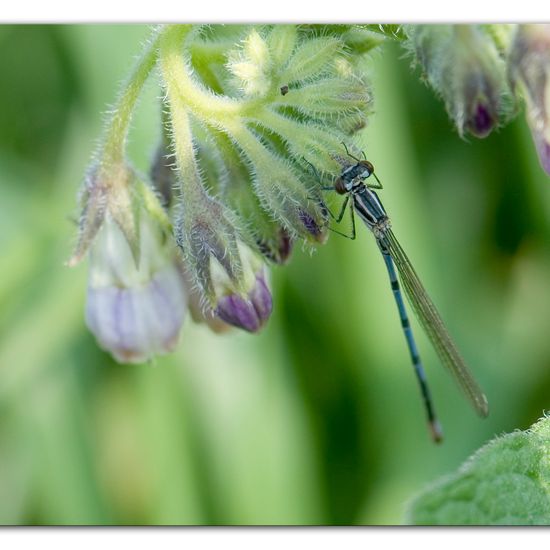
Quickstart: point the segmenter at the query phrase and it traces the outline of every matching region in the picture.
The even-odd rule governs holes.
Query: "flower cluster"
[[[320,195],[320,182],[316,178],[340,173],[342,166],[342,141],[354,146],[349,135],[365,125],[371,110],[371,93],[362,68],[366,53],[381,42],[380,37],[365,29],[286,25],[258,27],[170,25],[157,28],[113,109],[102,144],[88,172],[80,197],[82,211],[78,242],[70,266],[89,255],[90,267],[86,320],[100,345],[121,362],[141,362],[174,349],[188,308],[195,321],[204,322],[219,333],[233,326],[255,333],[264,326],[272,311],[268,266],[286,263],[297,241],[316,246],[327,239],[327,212]],[[132,116],[140,91],[156,67],[163,91],[161,138],[148,175],[138,174],[127,157],[125,145]]]

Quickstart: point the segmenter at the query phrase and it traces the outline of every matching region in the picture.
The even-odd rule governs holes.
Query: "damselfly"
[[[442,432],[434,408],[426,377],[409,321],[395,267],[410,303],[416,315],[442,362],[450,371],[479,415],[485,417],[488,413],[488,402],[469,370],[447,331],[439,314],[409,260],[392,231],[390,221],[375,189],[383,188],[373,166],[366,158],[361,160],[350,154],[346,146],[346,151],[357,163],[344,169],[332,187],[328,188],[346,196],[339,215],[335,217],[337,223],[341,221],[350,202],[352,229],[351,239],[355,239],[355,212],[359,216],[373,234],[386,266],[414,370],[420,387],[432,437],[437,442],[442,440]],[[368,185],[366,181],[370,176],[374,177],[377,183]]]

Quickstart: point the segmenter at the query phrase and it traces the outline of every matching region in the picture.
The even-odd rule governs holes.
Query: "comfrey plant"
[[[429,84],[442,96],[459,133],[483,137],[511,116],[516,95],[526,98],[528,117],[543,166],[550,172],[550,144],[549,27],[533,25],[449,26],[297,25],[249,26],[166,25],[155,29],[107,120],[104,136],[86,175],[80,197],[82,211],[77,244],[69,266],[89,255],[90,267],[86,319],[99,344],[121,362],[141,362],[174,349],[188,307],[195,321],[204,322],[217,332],[233,326],[256,333],[264,326],[273,310],[267,266],[286,263],[297,241],[311,247],[326,242],[330,214],[321,197],[322,182],[334,180],[351,161],[343,145],[359,155],[353,136],[365,126],[372,111],[372,93],[367,76],[370,52],[390,40],[402,42],[423,68]],[[143,85],[158,74],[162,91],[161,137],[148,175],[137,173],[126,153],[126,143],[133,114]]]
[[[215,331],[232,325],[255,333],[263,327],[273,310],[266,263],[281,264],[288,260],[294,243],[299,240],[312,245],[327,240],[327,214],[311,171],[332,175],[341,171],[341,145],[355,129],[364,125],[371,110],[371,93],[361,65],[364,51],[355,51],[346,44],[346,31],[294,26],[254,27],[173,25],[156,28],[108,120],[103,142],[90,167],[81,194],[82,211],[78,243],[70,264],[74,265],[89,253],[90,273],[86,318],[100,345],[122,362],[140,362],[173,350],[188,306],[195,320],[207,322]],[[162,137],[149,176],[136,173],[124,149],[131,119],[141,89],[156,67],[160,75],[163,95]],[[365,44],[375,45],[381,41],[365,33]]]

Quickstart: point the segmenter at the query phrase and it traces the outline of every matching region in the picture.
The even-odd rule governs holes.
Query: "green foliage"
[[[550,417],[545,417],[525,432],[515,432],[495,439],[476,452],[455,474],[443,478],[415,499],[410,506],[407,522],[419,525],[550,525]]]
[[[38,158],[51,168],[59,159],[65,125],[70,121],[69,107],[78,107],[83,99],[83,91],[80,87],[77,65],[66,33],[56,27],[32,25],[6,26],[1,27],[0,40],[0,72],[3,84],[0,88],[0,102],[4,107],[0,114],[0,155],[6,154],[23,162]],[[36,95],[39,89],[40,97]]]

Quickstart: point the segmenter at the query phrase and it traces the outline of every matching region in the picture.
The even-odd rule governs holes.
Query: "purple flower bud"
[[[215,314],[209,307],[205,307],[205,300],[198,286],[194,284],[188,268],[181,260],[178,264],[179,269],[184,281],[185,286],[188,290],[188,302],[189,312],[192,318],[195,323],[205,323],[214,333],[221,334],[233,329],[234,327],[226,323],[218,317]]]
[[[183,252],[184,273],[192,290],[192,299],[195,311],[194,318],[212,325],[211,321],[213,317],[226,323],[253,332],[260,330],[271,313],[271,296],[267,288],[263,274],[264,264],[261,257],[252,251],[238,236],[236,227],[233,223],[231,212],[221,204],[205,195],[200,210],[190,212],[189,216],[182,215],[181,220],[177,227],[176,240]],[[214,331],[220,327],[214,326]]]
[[[527,118],[542,167],[550,175],[550,24],[528,24],[519,26],[513,41],[509,58],[509,75],[514,89],[522,94],[525,100]]]
[[[194,317],[211,324],[209,320],[213,316],[228,324],[253,332],[260,330],[268,319],[272,309],[271,296],[265,281],[263,260],[240,238],[240,232],[232,211],[216,200],[209,197],[204,191],[196,198],[197,204],[193,205],[191,201],[182,201],[180,216],[176,231],[176,240],[183,253],[184,270],[193,290],[198,292],[198,302],[202,313]]]
[[[472,66],[465,65],[465,70],[469,72],[459,85],[461,91],[456,99],[455,106],[458,122],[463,115],[463,126],[458,128],[460,132],[466,131],[478,138],[486,138],[497,125],[499,119],[500,99],[498,95],[497,77],[483,67],[483,59],[478,59],[476,65],[472,59]],[[463,110],[464,115],[460,114]]]
[[[471,114],[466,118],[465,125],[465,129],[478,138],[484,138],[492,131],[497,121],[497,116],[492,106],[491,105],[481,100],[470,105]]]
[[[325,227],[319,226],[313,217],[304,209],[299,209],[299,217],[304,226],[308,232],[314,239],[320,243],[324,243],[327,238],[327,232]]]
[[[452,118],[460,135],[467,132],[479,138],[487,137],[496,126],[511,113],[508,99],[510,94],[505,72],[505,66],[493,41],[479,25],[407,25],[404,30],[408,36],[408,45],[415,53],[417,59],[424,69],[426,78],[429,83],[444,100],[449,114]]]
[[[215,312],[217,316],[228,324],[241,328],[250,332],[257,332],[262,328],[272,312],[272,297],[266,282],[263,268],[256,276],[255,284],[245,297],[235,293],[223,296],[219,300]]]
[[[213,262],[212,269],[215,297],[210,306],[211,312],[225,323],[252,332],[258,332],[265,325],[272,311],[272,297],[266,281],[266,274],[265,267],[260,257],[255,254],[250,248],[241,241],[238,241],[238,250],[242,265],[242,272],[237,285],[217,263]]]
[[[293,248],[293,241],[287,230],[281,227],[277,233],[276,238],[269,241],[265,240],[258,240],[257,243],[260,251],[264,257],[280,265],[285,264],[289,258]]]
[[[101,347],[112,354],[118,362],[135,363],[147,361],[156,355],[172,352],[176,344],[187,307],[187,297],[182,278],[168,251],[163,248],[160,234],[145,217],[140,224],[140,262],[137,268],[129,245],[119,226],[107,216],[90,250],[90,275],[86,311],[86,322]]]

